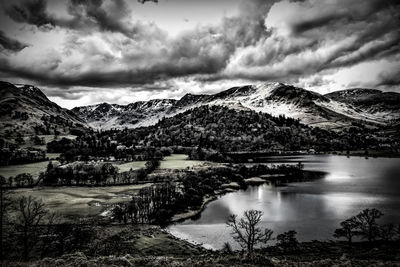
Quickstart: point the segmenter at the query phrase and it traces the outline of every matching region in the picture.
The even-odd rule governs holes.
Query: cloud
[[[345,1],[341,0],[335,1],[308,1],[290,2],[285,0],[275,3],[269,10],[265,18],[265,26],[270,35],[261,37],[256,44],[237,48],[230,58],[224,73],[227,77],[237,77],[262,80],[279,80],[285,82],[297,82],[303,77],[331,69],[338,69],[351,66],[364,61],[387,58],[400,52],[398,45],[400,35],[399,28],[399,20],[393,16],[391,7],[399,4],[394,1],[388,1],[389,5],[381,3],[384,1]]]
[[[0,51],[5,50],[7,50],[13,52],[18,52],[29,46],[29,45],[19,41],[15,39],[13,39],[7,36],[6,35],[3,31],[0,31]]]
[[[129,18],[131,11],[124,0],[105,1],[101,0],[68,0],[66,9],[69,16],[65,17],[59,16],[49,13],[46,0],[26,0],[17,4],[13,4],[6,7],[6,14],[12,19],[17,22],[30,24],[38,27],[43,30],[49,30],[53,27],[57,26],[63,28],[73,29],[82,32],[87,33],[94,29],[102,31],[118,32],[133,37],[137,29],[124,19]]]
[[[392,0],[337,0],[269,1],[255,0],[242,2],[237,16],[221,18],[219,25],[198,25],[193,29],[172,35],[153,22],[137,20],[131,4],[125,1],[89,0],[72,0],[63,4],[64,12],[57,12],[50,8],[50,2],[35,0],[27,0],[14,4],[7,4],[6,12],[14,22],[33,25],[51,35],[63,36],[63,40],[53,47],[33,45],[10,55],[0,56],[2,77],[18,77],[64,91],[58,94],[55,90],[49,92],[60,99],[76,100],[88,93],[89,89],[109,88],[115,92],[124,87],[123,92],[151,92],[150,96],[158,92],[163,96],[177,97],[194,88],[199,92],[214,92],[217,87],[224,89],[236,82],[254,83],[271,80],[307,86],[322,92],[325,88],[340,89],[344,86],[358,84],[368,86],[398,86],[399,82],[393,59],[400,55],[400,20],[395,10],[400,6],[400,2]],[[362,78],[362,72],[371,73],[371,79]],[[357,75],[343,75],[343,73],[357,73]]]
[[[6,7],[6,14],[16,22],[25,23],[31,24],[40,27],[49,24],[54,24],[53,18],[47,14],[46,7],[47,9],[47,2],[44,0],[26,0],[18,5],[13,5]]]

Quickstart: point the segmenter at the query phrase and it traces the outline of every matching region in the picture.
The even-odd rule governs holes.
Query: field
[[[125,172],[130,170],[130,169],[134,170],[142,168],[146,167],[145,166],[146,161],[135,161],[131,162],[119,164],[111,163],[115,166],[118,167],[118,171],[121,172]]]
[[[204,164],[204,161],[190,160],[189,160],[187,155],[183,154],[173,154],[170,156],[168,156],[163,159],[165,160],[162,160],[159,168],[162,169],[184,169],[188,167],[194,167],[199,166]]]
[[[188,167],[192,167],[201,166],[204,162],[205,161],[189,160],[187,155],[183,154],[173,154],[170,156],[168,156],[163,159],[160,163],[160,165],[159,169],[184,169]],[[131,169],[135,170],[137,169],[144,168],[145,166],[146,161],[134,161],[132,162],[117,164],[114,163],[112,164],[119,168],[119,172],[125,172],[130,170]]]
[[[107,206],[111,204],[129,200],[131,195],[136,193],[141,188],[149,186],[151,184],[142,184],[140,185],[117,186],[97,187],[38,187],[26,189],[18,189],[13,191],[13,196],[17,197],[26,196],[31,196],[42,200],[51,211],[67,217],[81,217],[98,215],[105,210]]]
[[[40,162],[32,163],[16,165],[2,166],[0,168],[0,175],[1,175],[7,178],[11,176],[15,176],[22,173],[29,173],[35,178],[37,178],[41,172],[45,170],[47,166],[49,161],[44,161]]]
[[[142,184],[140,185],[112,186],[96,187],[86,187],[82,186],[66,187],[38,187],[26,189],[18,189],[13,191],[13,195],[16,197],[29,195],[42,200],[50,210],[64,216],[71,217],[81,217],[98,215],[107,209],[109,205],[130,199],[130,195],[134,194],[140,189],[150,184]],[[6,177],[13,176],[25,172],[36,176],[47,167],[48,161],[36,163],[1,167],[0,174]],[[161,161],[160,169],[183,169],[189,167],[201,166],[204,162],[200,161],[188,160],[186,155],[182,154],[174,154]],[[114,164],[119,168],[119,172],[127,171],[130,169],[138,169],[145,166],[146,161],[136,161],[122,164]],[[58,154],[49,154],[49,157],[56,157]]]
[[[60,153],[46,153],[46,157],[47,157],[51,160],[53,160],[57,158],[62,154]]]

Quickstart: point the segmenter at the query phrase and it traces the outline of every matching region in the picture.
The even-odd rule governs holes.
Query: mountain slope
[[[128,105],[102,104],[85,107],[75,107],[72,111],[85,120],[91,126],[104,129],[146,126],[154,124],[163,117],[170,117],[187,110],[204,105],[213,105],[226,106],[238,110],[252,110],[277,116],[283,115],[297,119],[306,124],[326,128],[336,128],[350,125],[354,122],[366,122],[381,125],[387,123],[390,119],[400,118],[399,109],[394,109],[382,111],[388,102],[385,93],[377,95],[378,90],[369,93],[372,104],[368,102],[368,109],[349,101],[346,95],[342,94],[335,95],[333,94],[323,95],[300,88],[280,83],[267,83],[258,85],[250,85],[239,87],[234,87],[213,95],[199,95],[187,94],[179,100],[166,99],[162,100],[152,100],[145,102],[136,102]],[[374,108],[376,112],[371,112]]]
[[[59,106],[49,100],[41,90],[31,85],[16,85],[6,82],[0,81],[0,136],[5,137],[13,137],[18,135],[47,134],[53,134],[57,131],[63,134],[70,134],[72,129],[87,127],[86,123],[72,112]]]
[[[95,128],[107,129],[114,128],[132,128],[142,126],[152,125],[168,113],[177,101],[172,99],[155,99],[157,100],[141,101],[132,103],[127,105],[123,105],[103,103],[102,104],[87,106],[73,108],[72,110],[78,117],[82,118],[91,126]]]
[[[333,92],[325,95],[327,98],[344,103],[352,106],[356,109],[371,116],[379,120],[386,121],[399,118],[400,110],[400,94],[393,92],[383,92],[379,90],[373,89],[353,88],[355,89],[351,89]]]

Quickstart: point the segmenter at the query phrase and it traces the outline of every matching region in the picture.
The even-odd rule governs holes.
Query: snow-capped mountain
[[[14,137],[19,134],[23,135],[44,134],[54,134],[56,132],[68,134],[74,129],[88,127],[85,122],[77,116],[72,111],[62,108],[49,100],[41,90],[36,87],[29,85],[14,85],[10,83],[0,81],[0,136],[5,137]]]
[[[277,116],[282,115],[295,118],[308,125],[329,128],[336,128],[350,125],[353,121],[360,121],[375,124],[387,124],[390,120],[400,118],[398,104],[390,103],[386,96],[389,93],[383,93],[378,90],[370,90],[358,89],[356,100],[350,101],[346,94],[349,90],[323,95],[300,88],[280,83],[267,83],[263,84],[234,87],[213,95],[199,95],[187,94],[178,100],[165,99],[137,102],[127,105],[121,105],[102,103],[103,104],[73,108],[73,112],[85,120],[92,127],[105,129],[116,128],[131,128],[155,124],[160,118],[172,116],[192,108],[204,105],[220,105],[239,110],[244,110],[248,109]],[[399,93],[390,93],[394,97],[400,97]]]
[[[73,108],[72,111],[78,116],[84,119],[88,124],[94,128],[102,129],[121,128],[131,128],[151,125],[155,123],[169,112],[177,101],[172,99],[155,99],[157,100],[141,101],[132,103],[127,105],[123,105],[103,103],[96,105],[85,106]]]

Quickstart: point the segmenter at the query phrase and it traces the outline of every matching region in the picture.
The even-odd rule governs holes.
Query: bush
[[[283,233],[284,234],[279,234],[277,237],[277,246],[281,248],[285,252],[292,252],[297,250],[298,248],[298,241],[296,237],[297,233],[296,231],[292,230],[288,231]]]

